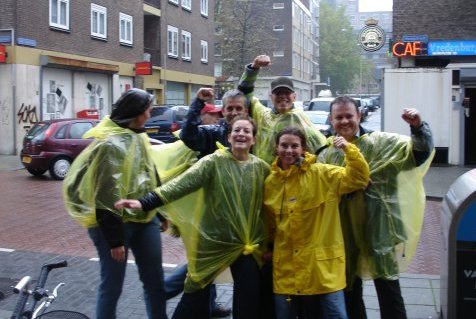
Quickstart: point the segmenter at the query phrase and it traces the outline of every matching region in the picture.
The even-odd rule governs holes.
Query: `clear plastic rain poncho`
[[[150,143],[148,137],[145,133],[138,134],[126,128],[122,128],[106,117],[95,127],[84,134],[83,138],[96,138],[75,160],[63,182],[63,189],[65,205],[68,212],[78,223],[85,227],[96,227],[96,209],[107,210],[121,215],[123,222],[148,222],[156,215],[156,211],[145,212],[138,210],[124,210],[119,212],[114,209],[114,203],[121,198],[140,198],[158,185],[157,174],[150,153]]]
[[[214,153],[204,157],[178,177],[161,186],[156,191],[166,205],[160,208],[160,212],[166,216],[179,228],[186,250],[188,262],[188,274],[185,284],[185,292],[191,292],[204,287],[209,284],[224,270],[243,254],[253,254],[260,264],[263,246],[266,239],[264,217],[261,211],[264,180],[269,171],[269,166],[261,160],[251,154],[247,161],[238,161],[228,150],[219,149]]]
[[[282,114],[274,113],[272,109],[263,106],[257,98],[253,97],[251,100],[252,117],[256,123],[259,129],[256,138],[256,142],[253,148],[253,154],[264,160],[270,165],[274,159],[276,141],[275,140],[277,135],[282,129],[290,126],[294,126],[300,128],[305,132],[307,145],[309,152],[314,153],[321,147],[326,145],[326,138],[309,119],[302,110],[294,108],[286,113]]]
[[[412,152],[412,142],[409,137],[395,134],[379,132],[374,132],[369,134],[365,134],[354,141],[369,164],[371,184],[365,191],[359,191],[342,197],[340,207],[341,219],[346,246],[347,272],[348,287],[357,274],[361,279],[372,279],[379,278],[394,279],[407,268],[415,252],[421,231],[424,216],[425,196],[422,180],[431,162],[433,154],[421,165],[416,167]],[[331,146],[319,154],[319,162],[343,165],[343,152]]]

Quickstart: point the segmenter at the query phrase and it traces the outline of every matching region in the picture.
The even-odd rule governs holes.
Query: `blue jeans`
[[[143,284],[144,296],[148,318],[167,318],[166,313],[166,303],[163,278],[162,259],[160,231],[160,223],[156,217],[151,222],[147,223],[124,223],[126,245],[126,259],[128,254],[129,247],[134,255],[139,274],[139,277]],[[101,280],[98,288],[98,292],[96,310],[96,317],[99,319],[112,319],[116,318],[116,311],[117,303],[121,294],[126,270],[127,262],[119,263],[112,259],[111,254],[111,250],[99,228],[88,228],[88,232],[97,250],[99,258]]]
[[[260,301],[260,272],[259,267],[255,260],[250,254],[246,256],[240,256],[230,267],[234,283],[233,288],[233,319],[259,319]],[[210,304],[210,284],[202,289],[192,293],[184,293],[173,315],[173,319],[199,319],[210,318],[211,309]]]
[[[166,297],[167,300],[175,297],[184,291],[184,284],[188,268],[186,264],[176,268],[173,273],[165,277],[164,285],[165,289]],[[216,308],[216,296],[217,298],[216,289],[216,285],[212,284],[210,288],[210,307],[212,311]]]
[[[290,296],[286,295],[275,295],[276,319],[293,319],[297,317],[301,319],[321,318],[326,319],[348,319],[345,304],[344,292],[341,290],[333,293],[314,295],[294,295]]]

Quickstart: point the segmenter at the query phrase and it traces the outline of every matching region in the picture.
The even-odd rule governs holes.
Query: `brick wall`
[[[142,1],[116,0],[95,0],[94,3],[107,8],[107,37],[106,41],[91,38],[90,14],[91,6],[91,0],[78,0],[70,1],[70,26],[69,31],[53,30],[49,25],[49,1],[45,0],[40,1],[22,0],[17,0],[17,20],[15,28],[16,36],[37,40],[37,48],[92,57],[131,63],[142,60],[143,52],[143,8]],[[133,47],[128,47],[119,44],[119,11],[133,17]]]
[[[407,34],[427,34],[431,40],[472,39],[476,39],[476,6],[473,0],[393,0],[393,35],[396,40]]]

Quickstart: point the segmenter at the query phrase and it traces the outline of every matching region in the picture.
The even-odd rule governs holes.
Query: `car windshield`
[[[326,124],[328,117],[328,115],[327,114],[313,113],[306,113],[311,121],[312,123],[317,124]]]
[[[31,140],[36,137],[37,137],[47,130],[47,128],[51,125],[47,123],[36,123],[28,132],[25,137],[27,140]]]
[[[324,111],[329,112],[330,108],[330,101],[312,101],[310,105],[310,109],[317,111]]]

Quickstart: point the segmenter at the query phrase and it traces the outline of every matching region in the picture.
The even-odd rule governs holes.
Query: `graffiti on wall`
[[[10,119],[8,110],[6,100],[4,100],[0,102],[0,121],[1,125],[5,125],[6,126],[10,125]]]
[[[101,96],[103,91],[103,89],[101,85],[100,84],[88,82],[86,86],[87,90],[87,94],[89,94],[89,108],[91,109],[95,109],[99,111],[99,117],[102,118],[106,113],[104,102],[104,97]]]
[[[17,111],[18,124],[23,125],[23,127],[27,132],[31,127],[32,125],[38,122],[38,119],[37,110],[36,106],[28,105],[27,106],[24,102],[22,104],[18,112]]]
[[[49,91],[46,95],[46,113],[50,114],[50,118],[61,118],[65,117],[66,109],[68,105],[68,100],[64,94],[64,85],[60,84],[53,80],[49,80],[49,87],[50,87]]]

